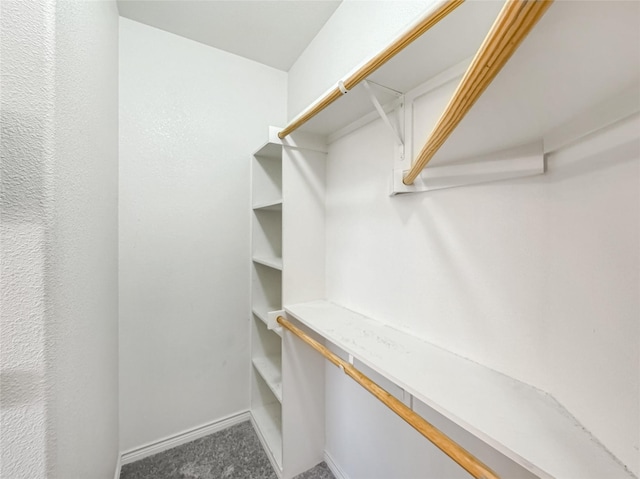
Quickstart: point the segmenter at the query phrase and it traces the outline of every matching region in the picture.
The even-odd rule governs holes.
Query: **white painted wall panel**
[[[284,123],[286,99],[286,74],[275,69],[123,18],[121,22],[120,75],[120,195],[120,285],[121,449],[127,450],[249,408],[249,267],[249,169],[251,152],[265,140],[267,125]]]
[[[118,13],[114,1],[87,2],[77,1],[56,2],[56,92],[55,103],[56,163],[54,169],[55,259],[49,292],[54,300],[52,306],[56,318],[55,335],[49,344],[56,358],[53,383],[56,396],[55,410],[50,412],[55,420],[57,465],[50,477],[65,478],[112,478],[118,457],[118,251]]]
[[[637,474],[638,420],[638,306],[639,149],[637,140],[592,157],[579,147],[550,156],[546,176],[393,198],[386,196],[393,144],[378,121],[330,145],[327,179],[327,297],[347,307],[414,332],[443,347],[551,393],[632,470]],[[328,428],[344,433],[343,419],[328,413]],[[328,386],[327,391],[348,403],[356,398]]]

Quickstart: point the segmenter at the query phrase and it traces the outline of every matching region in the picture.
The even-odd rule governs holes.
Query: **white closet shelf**
[[[283,267],[283,262],[282,258],[278,257],[271,257],[260,255],[254,255],[252,259],[254,263],[258,263],[271,268],[282,271]]]
[[[252,155],[261,158],[269,158],[274,159],[281,160],[282,156],[282,145],[278,143],[267,141]]]
[[[268,313],[272,311],[277,311],[280,309],[275,307],[269,308],[270,307],[264,308],[254,307],[251,312],[262,321],[265,325],[269,326],[268,317]],[[283,327],[279,326],[273,330],[277,335],[282,336],[282,328]]]
[[[637,6],[635,2],[615,1],[601,2],[573,1],[554,3],[546,13],[434,158],[434,162],[473,159],[478,156],[505,150],[539,141],[569,120],[581,117],[592,108],[640,81],[638,58],[640,54],[637,24]],[[419,86],[427,82],[436,83],[440,75],[461,64],[468,65],[491,27],[504,3],[499,1],[469,1],[464,3],[369,76],[369,80],[388,89],[373,87],[381,104],[390,106],[397,98],[392,91],[407,93],[406,108],[429,91]],[[299,130],[331,137],[366,115],[372,120],[378,117],[363,85],[358,85],[301,126]],[[405,156],[410,162],[429,135],[430,127],[423,121],[417,131],[407,131]],[[439,98],[432,108],[435,120],[446,105]]]
[[[253,210],[272,211],[282,211],[282,206],[283,202],[282,199],[277,199],[275,200],[267,201],[253,206]]]
[[[421,339],[327,301],[313,301],[285,306],[285,311],[291,316],[375,371],[393,382],[410,394],[538,476],[546,478],[630,478],[635,477],[627,470],[559,404],[549,395],[526,384],[433,345]]]
[[[255,368],[278,400],[280,402],[282,402],[282,385],[281,358],[277,355],[271,355],[264,357],[254,358],[252,361]]]
[[[281,419],[281,406],[278,402],[252,409],[251,413],[257,428],[260,434],[260,438],[276,463],[278,468],[282,471],[282,442]]]

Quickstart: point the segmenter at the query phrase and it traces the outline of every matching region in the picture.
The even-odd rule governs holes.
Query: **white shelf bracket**
[[[276,311],[271,311],[267,313],[267,329],[274,331],[278,333],[283,329],[277,321],[277,318],[280,316],[286,317],[286,312],[283,310],[278,310]]]
[[[402,389],[402,402],[411,409],[413,410],[414,406],[414,396],[408,392],[404,389]]]
[[[372,89],[370,85],[371,82],[367,80],[363,80],[363,85],[373,105],[380,117],[391,133],[397,145],[404,148],[404,142],[400,134],[387,115]],[[376,84],[378,86],[392,92],[396,96],[401,97],[402,94]]]

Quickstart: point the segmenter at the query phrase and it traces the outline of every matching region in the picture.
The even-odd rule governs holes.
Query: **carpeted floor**
[[[278,479],[269,461],[251,424],[247,421],[211,435],[127,465],[122,467],[120,479]],[[321,463],[312,469],[300,475],[295,479],[335,479],[325,463]]]
[[[311,469],[295,477],[294,479],[336,479],[332,473],[324,461]]]

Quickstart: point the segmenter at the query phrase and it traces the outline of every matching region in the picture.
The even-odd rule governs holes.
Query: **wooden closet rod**
[[[470,65],[447,106],[407,174],[403,178],[403,183],[410,186],[457,126],[516,50],[523,40],[550,6],[553,0],[506,0],[505,4]]]
[[[320,353],[328,360],[339,368],[383,403],[426,438],[474,477],[478,479],[499,479],[498,475],[475,457],[400,401],[378,385],[348,362],[339,357],[323,345],[309,336],[282,316],[277,316],[277,322]]]
[[[463,0],[448,0],[443,2],[435,9],[431,11],[422,19],[399,37],[391,44],[342,82],[345,92],[351,89],[374,72],[381,66],[446,16],[465,1]],[[301,126],[339,98],[344,94],[340,86],[336,86],[323,97],[296,118],[277,134],[282,139]]]

